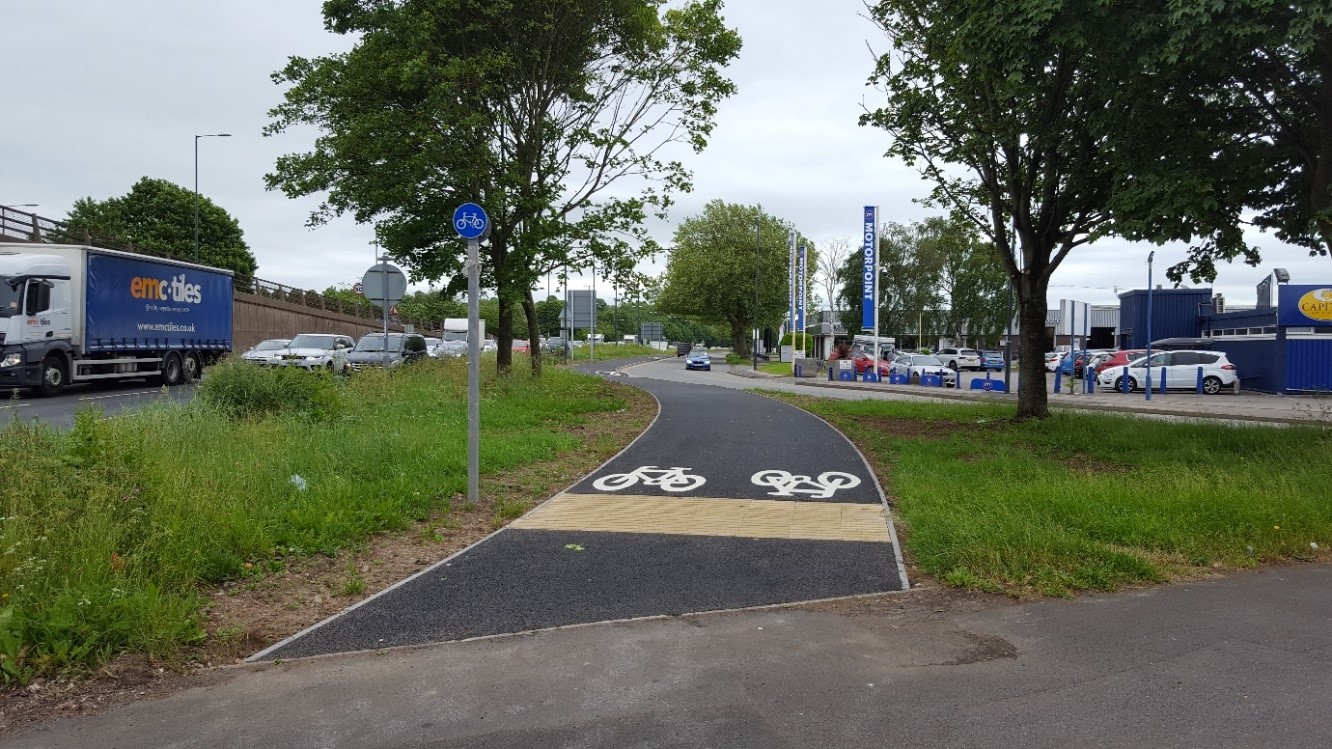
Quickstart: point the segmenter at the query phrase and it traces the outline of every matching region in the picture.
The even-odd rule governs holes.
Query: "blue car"
[[[981,371],[988,371],[990,370],[999,371],[1003,370],[1005,361],[1003,353],[999,351],[981,351],[981,363],[980,367]]]
[[[690,352],[685,359],[686,370],[699,370],[710,371],[710,355],[704,350],[699,349]]]

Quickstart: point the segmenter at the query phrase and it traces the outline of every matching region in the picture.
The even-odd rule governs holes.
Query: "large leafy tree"
[[[1209,135],[1182,128],[1176,105],[1198,95],[1179,80],[1190,71],[1177,71],[1159,62],[1167,28],[1163,5],[1151,2],[1104,3],[1099,0],[882,0],[871,8],[872,18],[886,31],[894,50],[879,59],[870,81],[885,88],[887,105],[862,115],[861,122],[886,129],[894,138],[888,152],[916,165],[933,185],[932,200],[970,220],[994,244],[1017,297],[1023,352],[1017,418],[1047,418],[1048,408],[1040,351],[1051,275],[1074,249],[1112,232],[1158,241],[1212,237],[1204,252],[1241,252],[1236,212],[1220,196],[1232,189],[1216,166],[1221,160]]]
[[[701,215],[684,220],[674,233],[674,248],[670,251],[659,307],[663,312],[690,316],[704,323],[725,325],[729,332],[733,351],[744,357],[753,353],[750,332],[755,328],[776,327],[785,317],[789,308],[789,235],[792,227],[755,206],[746,206],[715,200],[706,205]],[[817,263],[817,253],[806,254],[808,267]]]
[[[498,292],[499,370],[510,368],[515,307],[526,311],[528,338],[537,343],[541,326],[532,291],[541,275],[561,266],[623,266],[656,249],[642,226],[646,216],[664,212],[675,192],[690,189],[689,171],[668,156],[678,145],[700,152],[711,130],[717,102],[735,90],[720,71],[739,51],[740,37],[722,23],[719,0],[693,0],[665,10],[665,0],[534,0],[520,3],[489,0],[328,0],[323,9],[328,30],[359,37],[353,51],[323,58],[293,58],[274,80],[290,86],[266,133],[273,134],[304,124],[322,130],[312,152],[281,157],[267,183],[293,196],[326,192],[326,200],[310,219],[317,224],[336,214],[352,213],[359,222],[375,222],[379,243],[418,278],[449,279],[449,291],[460,288],[465,249],[451,225],[453,208],[468,200],[481,203],[490,214],[490,235],[483,245],[485,281]]]
[[[1279,239],[1309,249],[1311,255],[1332,255],[1332,6],[1321,2],[1275,2],[1271,0],[1173,0],[1169,1],[1171,38],[1162,55],[1163,65],[1188,68],[1194,93],[1189,107],[1180,109],[1192,126],[1228,140],[1226,158],[1228,168],[1252,171],[1241,195],[1226,195],[1236,207],[1255,210],[1254,225],[1275,231]],[[1214,270],[1207,261],[1171,268],[1170,276],[1178,281],[1185,271],[1202,278],[1214,277]]]
[[[83,231],[128,242],[135,249],[150,254],[190,261],[194,260],[194,223],[195,195],[193,191],[165,180],[142,177],[126,195],[99,201],[89,197],[78,200],[67,217],[65,231],[75,240]],[[243,276],[254,276],[257,264],[237,220],[205,196],[198,197],[199,234],[199,263],[227,269]]]

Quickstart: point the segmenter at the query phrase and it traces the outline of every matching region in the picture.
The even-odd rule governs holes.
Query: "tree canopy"
[[[82,230],[127,241],[136,249],[147,253],[189,261],[194,261],[194,225],[195,195],[193,191],[165,180],[145,177],[136,182],[126,195],[99,201],[89,197],[77,200],[66,220],[67,230],[76,233]],[[257,264],[237,220],[205,196],[199,195],[198,200],[199,232],[199,263],[231,270],[241,276],[255,276]]]
[[[752,352],[751,329],[779,326],[789,310],[789,267],[790,225],[765,213],[758,206],[746,206],[715,200],[706,205],[702,215],[685,219],[676,230],[659,302],[661,311],[689,316],[706,323],[722,324],[728,328],[734,353],[747,357]],[[817,252],[807,247],[807,286],[809,270],[817,265]]]
[[[499,297],[499,368],[510,367],[514,305],[525,309],[530,340],[539,337],[540,323],[531,290],[542,275],[559,266],[624,268],[657,249],[643,227],[645,217],[665,211],[674,193],[691,188],[689,171],[669,155],[684,148],[700,152],[712,130],[717,103],[735,90],[720,71],[739,52],[740,36],[723,25],[720,0],[691,0],[666,9],[664,0],[535,0],[519,3],[484,0],[331,0],[323,6],[327,29],[359,38],[349,53],[312,59],[294,58],[273,79],[289,87],[266,132],[271,135],[302,124],[322,130],[313,152],[281,156],[267,183],[291,196],[328,194],[311,219],[316,225],[341,212],[375,224],[379,243],[418,278],[449,280],[449,290],[459,289],[466,247],[452,228],[452,210],[465,201],[479,202],[490,215],[490,235],[483,244],[485,281]]]

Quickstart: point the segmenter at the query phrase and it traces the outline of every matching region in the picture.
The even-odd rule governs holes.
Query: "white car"
[[[429,358],[438,358],[440,355],[439,346],[441,342],[441,339],[434,337],[425,337],[427,354]]]
[[[306,333],[297,335],[288,345],[287,350],[281,352],[280,361],[281,366],[297,366],[311,371],[324,370],[339,373],[345,372],[347,365],[347,355],[355,346],[355,341],[349,336],[333,334]]]
[[[270,366],[275,366],[279,364],[281,354],[288,346],[290,339],[266,339],[243,353],[240,357],[243,361]]]
[[[1128,370],[1128,391],[1145,388],[1147,381],[1147,363],[1151,366],[1152,389],[1159,389],[1163,372],[1166,390],[1196,390],[1200,368],[1202,372],[1202,388],[1204,393],[1215,394],[1228,387],[1233,388],[1238,380],[1238,371],[1223,352],[1202,350],[1181,350],[1154,353],[1149,360],[1145,357],[1136,360],[1123,367],[1108,367],[1098,375],[1097,384],[1102,389],[1124,390],[1124,369]]]
[[[979,350],[970,348],[950,347],[943,347],[935,355],[944,365],[955,371],[970,370],[979,370],[981,366],[981,355]]]
[[[890,373],[906,376],[911,384],[919,384],[923,375],[936,375],[941,377],[945,386],[956,386],[958,374],[948,367],[936,356],[922,354],[899,352],[892,361],[890,367]]]

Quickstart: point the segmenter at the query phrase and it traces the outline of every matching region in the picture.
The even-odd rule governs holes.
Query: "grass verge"
[[[292,381],[295,395],[260,414],[227,406],[282,391],[284,373],[221,365],[211,371],[195,403],[187,407],[164,405],[109,420],[84,410],[69,433],[15,421],[0,433],[0,469],[8,479],[0,490],[0,677],[7,682],[89,669],[123,651],[166,659],[206,637],[201,621],[205,587],[278,573],[298,558],[335,554],[381,534],[475,508],[461,507],[466,486],[466,370],[462,361],[431,362],[395,373],[363,372],[346,381],[314,374]],[[587,445],[580,429],[591,417],[625,408],[622,392],[597,379],[555,369],[534,381],[518,367],[510,378],[483,383],[481,470],[488,477],[510,474]],[[498,525],[531,498],[507,494],[502,483],[491,501]],[[365,589],[359,573],[345,575],[344,594]]]
[[[1083,590],[1113,590],[1126,586],[1199,576],[1218,568],[1238,568],[1294,560],[1326,559],[1332,539],[1332,503],[1326,500],[1326,455],[1332,447],[1332,430],[1315,427],[1268,428],[1154,421],[1101,414],[1060,413],[1045,421],[1014,422],[1010,407],[879,401],[831,401],[766,392],[818,414],[846,433],[873,462],[896,513],[906,555],[916,568],[951,585],[1014,595],[1070,595]]]

